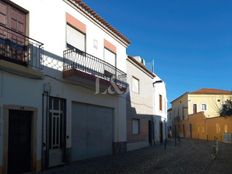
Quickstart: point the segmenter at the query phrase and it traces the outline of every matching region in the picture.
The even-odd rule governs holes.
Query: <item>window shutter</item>
[[[71,45],[71,46],[76,48],[82,51],[85,51],[85,34],[82,33],[69,25],[67,25],[67,44]]]
[[[116,54],[115,54],[107,49],[105,47],[104,49],[104,60],[114,66],[115,66]]]

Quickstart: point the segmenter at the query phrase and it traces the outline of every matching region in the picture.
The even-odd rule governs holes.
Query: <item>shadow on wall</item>
[[[133,150],[134,149],[142,148],[151,145],[162,143],[163,137],[163,133],[162,135],[163,128],[160,116],[156,116],[151,114],[140,114],[138,110],[143,111],[147,108],[147,107],[142,104],[134,104],[139,108],[132,107],[131,98],[131,92],[129,89],[129,91],[126,98],[127,108],[127,143],[130,144],[135,144],[133,145],[137,147],[130,148]]]
[[[161,117],[150,114],[141,114],[141,111],[146,111],[147,107],[142,104],[137,104],[136,107],[132,107],[131,98],[131,92],[132,91],[128,90],[126,95],[127,129],[127,143],[130,144],[136,143],[142,146],[147,146],[155,144],[162,143],[163,137],[163,126],[161,121]],[[71,65],[72,61],[54,54],[44,50],[41,57],[41,63],[43,67],[44,72],[47,76],[71,83],[77,83],[82,86],[86,84],[85,88],[90,88],[96,91],[95,80],[91,79],[87,82],[86,73],[83,77],[79,74],[74,77],[70,76],[71,77],[63,79],[63,73],[65,69],[65,62]],[[114,95],[120,95],[118,94],[111,94]],[[137,103],[142,103],[141,101]],[[126,94],[121,94],[124,95]]]

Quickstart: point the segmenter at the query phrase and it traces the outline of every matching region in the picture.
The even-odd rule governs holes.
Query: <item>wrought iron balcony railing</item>
[[[31,66],[37,68],[41,68],[40,61],[42,48],[43,44],[41,42],[37,41],[7,27],[2,24],[0,24],[0,59],[4,59],[4,60],[18,64],[25,66]]]
[[[111,81],[124,87],[127,87],[128,85],[126,81],[127,81],[127,75],[116,67],[105,61],[87,53],[77,49],[73,48],[74,49],[69,49],[64,51],[64,68],[63,66],[64,71],[67,70],[74,69],[90,74],[94,75],[94,76],[102,78],[106,80]]]

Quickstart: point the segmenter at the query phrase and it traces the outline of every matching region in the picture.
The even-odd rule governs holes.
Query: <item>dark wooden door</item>
[[[32,127],[31,129],[32,121],[32,112],[26,111],[14,110],[10,110],[9,113],[9,125],[8,146],[8,174],[20,174],[22,173],[31,171],[32,167],[32,163],[31,140],[32,139],[31,135]]]
[[[149,125],[149,135],[148,136],[149,140],[149,144],[152,145],[153,144],[154,136],[154,126],[153,122],[149,120],[148,125],[149,123],[148,127]]]

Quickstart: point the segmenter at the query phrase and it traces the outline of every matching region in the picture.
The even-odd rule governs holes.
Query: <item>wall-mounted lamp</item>
[[[158,81],[153,82],[153,86],[157,83],[162,83],[164,81],[160,80],[156,80]]]

